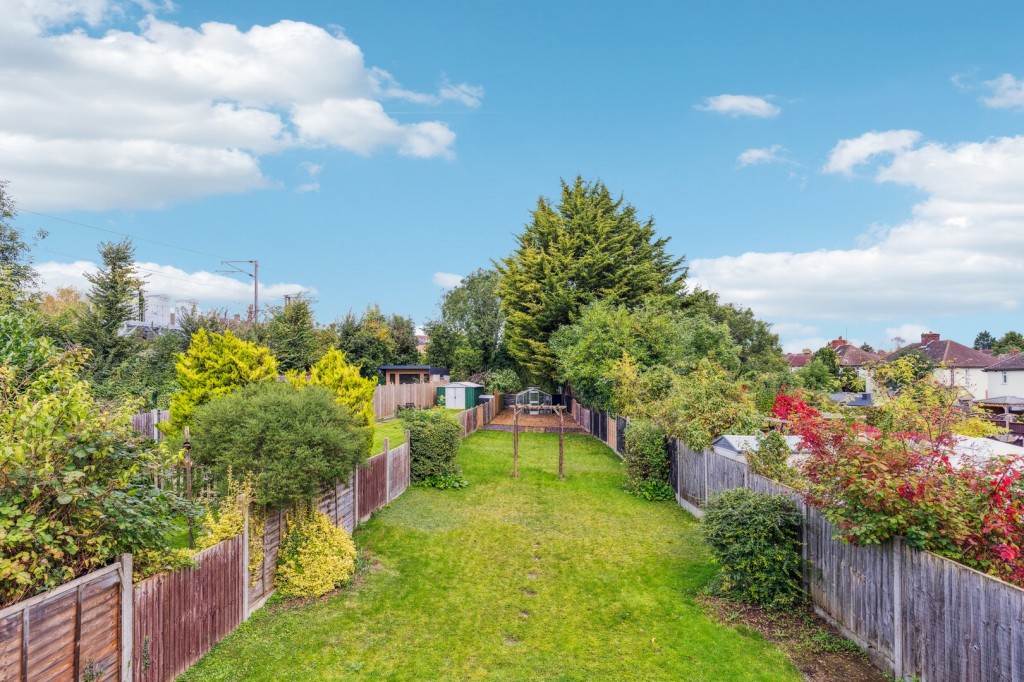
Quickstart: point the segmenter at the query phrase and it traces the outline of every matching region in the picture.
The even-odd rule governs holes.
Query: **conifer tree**
[[[368,379],[361,376],[359,366],[347,363],[344,352],[331,348],[310,370],[308,376],[303,372],[293,370],[287,374],[288,381],[299,387],[310,385],[318,386],[328,389],[335,397],[335,402],[347,408],[359,426],[370,426],[374,422],[373,399],[377,383],[375,379]]]
[[[282,371],[309,369],[324,354],[317,331],[310,300],[299,298],[285,306],[274,310],[272,316],[267,324],[266,335],[267,344],[273,354],[278,360]]]
[[[86,273],[86,277],[92,286],[87,295],[89,302],[89,310],[82,318],[79,336],[83,345],[93,353],[89,364],[97,380],[102,380],[135,351],[135,339],[128,335],[121,335],[123,324],[129,320],[141,318],[141,288],[145,282],[138,274],[134,261],[134,247],[129,238],[117,243],[104,242],[98,247],[104,264],[96,273]]]
[[[639,220],[635,208],[621,198],[615,199],[601,181],[588,183],[578,176],[572,184],[562,181],[561,198],[557,207],[542,196],[513,253],[495,266],[502,276],[498,288],[506,320],[504,332],[510,354],[532,379],[550,386],[556,374],[554,356],[548,344],[549,336],[561,326],[573,322],[583,307],[597,299],[631,306],[650,296],[673,300],[683,293],[686,273],[682,258],[674,258],[665,251],[669,239],[656,237],[653,219]]]
[[[171,418],[169,432],[178,433],[190,422],[197,407],[238,388],[255,382],[276,380],[278,376],[278,363],[268,349],[239,339],[229,331],[212,334],[201,328],[193,337],[186,353],[181,355],[175,367],[180,391],[172,396],[170,402]]]

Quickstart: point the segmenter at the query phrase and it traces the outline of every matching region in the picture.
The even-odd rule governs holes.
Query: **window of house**
[[[1007,385],[1008,381],[1008,372],[1004,371],[1000,374],[1002,374],[1002,383]]]
[[[390,383],[394,384],[395,382],[395,373],[391,373],[390,376]]]

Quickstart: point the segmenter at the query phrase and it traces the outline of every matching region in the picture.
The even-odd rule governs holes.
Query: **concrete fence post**
[[[120,572],[121,588],[121,641],[120,676],[121,682],[132,682],[131,668],[134,644],[133,589],[133,558],[131,554],[122,554],[120,558],[121,568]]]

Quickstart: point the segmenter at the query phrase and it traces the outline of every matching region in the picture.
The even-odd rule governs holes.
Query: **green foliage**
[[[424,328],[431,339],[427,353],[431,353],[430,347],[435,343],[435,334],[439,335],[437,348],[434,353],[439,362],[427,361],[454,370],[457,365],[456,352],[460,347],[472,352],[463,352],[460,374],[467,376],[492,368],[505,361],[505,352],[502,334],[505,322],[497,289],[500,278],[498,271],[487,269],[478,269],[465,277],[459,285],[445,292],[440,305],[441,313],[440,319],[429,323]],[[474,365],[466,364],[469,359],[476,360]]]
[[[742,488],[713,495],[704,509],[704,536],[722,569],[712,590],[723,595],[771,609],[789,608],[803,601],[805,597],[801,587],[803,562],[798,539],[802,518],[794,503],[785,497],[761,495]]]
[[[416,364],[420,361],[412,319],[397,315],[385,316],[378,305],[369,305],[358,319],[351,311],[340,323],[330,325],[338,338],[338,346],[352,363],[358,365],[363,376],[380,380],[379,367],[383,365],[404,364]]]
[[[796,372],[802,387],[827,393],[834,393],[840,389],[840,379],[827,361],[819,357],[815,357]]]
[[[991,349],[994,354],[998,355],[1007,354],[1014,350],[1020,351],[1024,351],[1024,334],[1012,330],[1005,333],[999,340],[992,344]]]
[[[996,342],[996,340],[994,336],[986,330],[979,333],[976,337],[973,344],[974,349],[979,350],[986,350],[991,349]]]
[[[546,386],[553,384],[558,373],[554,353],[548,345],[550,335],[563,325],[574,322],[582,308],[598,299],[605,299],[611,304],[632,306],[652,295],[672,299],[683,291],[685,276],[682,259],[675,259],[666,253],[667,238],[656,238],[653,219],[638,220],[635,208],[620,199],[614,199],[605,185],[599,181],[588,183],[578,176],[572,184],[561,182],[561,198],[557,206],[542,196],[513,253],[495,266],[501,275],[498,291],[506,321],[504,333],[510,355],[525,372],[527,380]]]
[[[275,579],[275,585],[283,596],[291,598],[312,598],[322,596],[345,583],[352,577],[355,571],[356,550],[351,538],[344,529],[333,526],[327,515],[317,510],[313,503],[301,505],[286,516],[286,525],[279,551]]]
[[[217,397],[225,395],[236,389],[253,383],[276,380],[278,375],[277,361],[267,349],[239,339],[229,331],[221,333],[209,333],[201,327],[192,338],[187,352],[179,357],[176,367],[176,377],[181,390],[170,399],[170,433],[180,433],[183,427],[191,423],[196,408]]]
[[[458,381],[462,381],[467,379],[483,367],[483,356],[480,350],[469,346],[460,346],[455,351],[450,368],[452,379]]]
[[[373,430],[360,424],[347,409],[337,404],[332,393],[318,385],[300,389],[287,383],[264,382],[251,384],[196,409],[192,431],[193,453],[197,462],[208,466],[223,487],[229,479],[229,471],[239,476],[252,475],[255,502],[274,508],[284,508],[316,497],[321,486],[348,478],[369,451]]]
[[[929,356],[916,349],[896,353],[885,362],[878,365],[873,369],[876,383],[886,386],[890,391],[900,391],[905,387],[910,386],[931,375],[936,366]]]
[[[39,324],[40,333],[56,342],[62,348],[78,343],[81,323],[89,308],[88,304],[81,293],[73,287],[60,287],[54,292],[49,292],[41,295],[35,308],[35,314]]]
[[[646,499],[666,500],[674,498],[674,493],[668,482],[669,476],[669,462],[664,431],[650,421],[631,421],[625,433],[624,459],[627,477],[626,489]]]
[[[669,436],[680,438],[692,449],[699,450],[708,446],[716,437],[728,433],[756,433],[762,420],[749,393],[720,365],[706,359],[700,361],[696,370],[685,377],[675,379],[671,391],[665,400],[651,407],[654,421],[665,430]]]
[[[461,426],[457,418],[447,410],[429,409],[427,410],[406,410],[401,413],[401,419],[410,433],[411,455],[411,476],[414,483],[446,480],[447,477],[460,476],[461,472],[456,460],[461,438]]]
[[[155,550],[140,557],[140,571],[146,570],[145,557],[162,560],[160,551],[177,515],[195,511],[178,497],[153,487],[151,473],[171,464],[164,450],[139,440],[131,428],[132,403],[114,407],[102,404],[80,377],[88,352],[78,349],[60,352],[49,339],[37,337],[34,325],[22,315],[0,316],[0,607],[50,589],[107,563],[120,553]]]
[[[31,298],[33,289],[39,279],[32,265],[29,251],[30,247],[23,239],[21,233],[8,222],[17,216],[17,211],[13,199],[7,191],[8,181],[0,179],[0,311],[19,307]],[[45,237],[45,233],[40,232],[38,237]]]
[[[248,568],[254,584],[258,577],[258,571],[263,561],[265,553],[263,539],[265,519],[261,509],[251,504],[255,497],[253,481],[251,473],[239,481],[228,471],[225,491],[220,497],[216,505],[208,511],[203,524],[203,532],[196,540],[196,549],[200,551],[218,544],[223,541],[243,534],[245,529],[245,516],[247,507],[252,509],[249,520],[249,561]]]
[[[165,409],[169,406],[170,396],[178,390],[175,364],[179,355],[188,348],[188,338],[181,333],[173,330],[160,333],[152,340],[139,340],[136,353],[114,368],[104,381],[95,385],[97,395],[112,400],[141,399],[141,409]]]
[[[376,381],[362,377],[358,367],[347,362],[344,353],[336,349],[331,349],[311,368],[308,374],[296,370],[287,374],[287,378],[290,383],[299,387],[307,385],[319,386],[327,389],[334,395],[337,403],[347,408],[360,426],[372,426],[374,419],[373,403]]]
[[[131,335],[120,335],[124,322],[141,318],[144,305],[142,294],[143,279],[139,276],[134,261],[134,246],[128,238],[118,243],[104,242],[98,246],[104,265],[97,272],[85,274],[92,287],[88,293],[89,309],[82,317],[78,334],[82,344],[91,351],[89,366],[96,380],[102,381],[122,363],[137,351],[137,339]]]
[[[748,464],[753,472],[770,479],[790,486],[798,479],[798,472],[788,462],[791,452],[784,436],[781,432],[773,430],[765,436],[760,436],[758,440],[758,446],[755,450],[745,453]]]
[[[485,385],[488,391],[495,393],[508,394],[517,393],[523,389],[523,385],[519,377],[514,370],[507,368],[492,370],[486,374]]]
[[[742,308],[732,304],[721,304],[717,294],[704,289],[697,288],[686,298],[685,308],[690,315],[704,314],[714,322],[726,325],[738,350],[741,374],[745,377],[789,371],[789,366],[783,355],[778,336],[772,332],[770,324],[756,318],[750,308]]]
[[[841,369],[839,377],[840,383],[840,390],[842,391],[858,393],[866,391],[866,381],[858,372],[856,368],[852,367],[845,367]]]
[[[752,376],[745,384],[753,397],[756,410],[762,414],[769,414],[774,404],[776,396],[782,393],[787,393],[802,386],[800,378],[796,373],[786,370],[768,372]]]
[[[282,307],[272,308],[270,318],[266,325],[266,344],[279,363],[281,371],[306,371],[323,356],[329,346],[323,345],[324,337],[318,333],[310,301],[301,297]]]

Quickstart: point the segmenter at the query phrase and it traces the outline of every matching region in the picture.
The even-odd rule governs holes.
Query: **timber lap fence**
[[[197,567],[151,576],[132,587],[132,556],[124,555],[119,561],[47,592],[0,610],[0,682],[62,681],[75,682],[82,680],[164,682],[178,676],[261,606],[273,592],[274,569],[284,524],[284,512],[272,512],[265,521],[263,531],[264,561],[249,575],[248,522],[244,533],[196,554]],[[323,490],[318,506],[336,524],[351,532],[374,511],[402,494],[410,484],[410,446],[407,442],[374,456],[349,480]]]
[[[793,500],[803,515],[804,558],[809,562],[804,584],[818,612],[866,650],[876,663],[892,672],[898,679],[926,682],[1024,682],[1024,590],[932,553],[909,548],[900,539],[880,546],[859,547],[834,539],[835,530],[819,511],[806,505],[794,490],[751,472],[743,456],[729,456],[710,449],[695,453],[678,440],[669,440],[670,480],[680,505],[701,517],[701,507],[714,493],[742,487],[764,494],[785,495]],[[571,407],[574,416],[584,428],[623,455],[623,434],[629,421],[584,408],[574,401]]]
[[[499,404],[500,397],[494,400],[485,402],[472,408],[459,412],[457,416],[462,427],[462,437],[466,437],[487,424],[492,421],[496,413],[496,405]]]
[[[436,400],[436,392],[438,386],[444,385],[444,381],[431,383],[411,384],[396,384],[378,385],[375,389],[373,403],[375,419],[379,421],[395,417],[400,408],[414,407],[419,408],[434,407]]]

